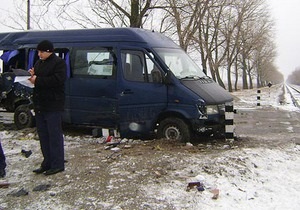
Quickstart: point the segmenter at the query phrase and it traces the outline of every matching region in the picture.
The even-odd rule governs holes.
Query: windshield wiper
[[[179,79],[199,79],[200,77],[196,75],[190,75],[182,77]]]
[[[212,79],[210,77],[205,75],[205,76],[199,78],[202,79]]]

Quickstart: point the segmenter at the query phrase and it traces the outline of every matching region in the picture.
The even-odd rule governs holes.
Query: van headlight
[[[217,105],[208,105],[206,108],[207,115],[212,115],[219,114],[219,110]]]

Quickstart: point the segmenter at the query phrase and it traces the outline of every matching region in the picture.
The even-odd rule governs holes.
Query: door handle
[[[131,89],[124,89],[126,90],[122,91],[120,95],[123,96],[124,95],[133,94],[133,90],[132,92]]]

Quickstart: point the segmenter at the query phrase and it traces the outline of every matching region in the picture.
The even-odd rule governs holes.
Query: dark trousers
[[[40,142],[41,149],[44,159],[41,165],[42,168],[49,169],[64,169],[64,141],[62,127],[62,112],[36,112],[36,125],[39,138]]]
[[[0,141],[0,169],[5,169],[6,168],[6,164],[5,157],[2,147],[1,142]]]

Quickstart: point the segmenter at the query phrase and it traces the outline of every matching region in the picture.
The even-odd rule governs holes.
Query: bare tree
[[[224,53],[226,52],[224,44],[226,40],[221,32],[224,25],[222,25],[223,20],[224,9],[226,8],[227,0],[209,0],[211,1],[206,1],[206,5],[205,10],[203,10],[202,16],[198,20],[199,22],[197,34],[194,38],[196,46],[198,47],[201,54],[202,62],[202,66],[205,70],[209,66],[210,73],[213,79],[218,82],[221,86],[225,88],[225,86],[221,78],[219,68],[223,65],[226,54]]]
[[[243,20],[244,22],[245,7],[242,6],[243,3],[239,2],[232,0],[234,1],[229,1],[227,4],[227,8],[225,11],[224,18],[226,18],[224,22],[224,29],[222,32],[225,39],[226,40],[224,44],[225,46],[226,61],[227,75],[227,81],[228,91],[232,92],[232,77],[231,69],[233,64],[236,60],[237,57],[240,52],[240,37],[242,28]]]
[[[272,40],[271,31],[273,27],[269,19],[264,0],[190,0],[186,1],[182,0],[46,0],[31,0],[31,12],[32,29],[80,28],[119,27],[136,27],[152,29],[164,33],[168,36],[177,41],[180,46],[186,51],[193,52],[195,56],[200,58],[203,69],[208,70],[214,80],[218,82],[221,86],[225,88],[224,78],[227,83],[227,90],[232,91],[232,78],[234,75],[235,81],[234,86],[237,90],[238,80],[242,75],[243,88],[252,88],[253,84],[252,79],[256,77],[258,85],[264,78],[264,74],[265,68],[270,60],[275,56],[274,47]],[[12,15],[10,19],[15,21],[14,27],[24,30],[26,19],[25,1],[20,1],[17,8],[18,15]],[[226,79],[220,72],[226,73]]]
[[[195,33],[196,33],[198,25],[198,21],[203,15],[203,9],[204,11],[207,5],[207,0],[201,0],[189,1],[167,0],[168,7],[164,7],[168,14],[166,14],[169,19],[173,19],[174,25],[173,31],[175,31],[177,35],[179,42],[179,44],[186,52],[191,44],[191,40],[192,41]]]
[[[74,22],[81,27],[89,28],[90,27],[134,27],[143,28],[145,23],[151,15],[153,9],[161,9],[165,7],[157,4],[157,0],[93,0],[88,0],[88,5],[86,10],[90,12],[83,12],[80,7],[73,7],[66,11],[64,16],[66,20],[70,22]]]
[[[237,80],[240,74],[238,69],[242,66],[242,70],[243,88],[248,88],[248,78],[252,86],[252,77],[254,74],[250,72],[254,69],[253,58],[253,52],[258,47],[258,43],[263,45],[267,41],[261,41],[262,37],[270,37],[269,32],[272,26],[264,9],[264,2],[257,0],[247,0],[243,1],[235,0],[219,0],[217,1],[209,1],[209,5],[205,14],[200,21],[197,39],[196,40],[197,45],[202,55],[202,65],[205,69],[207,64],[208,64],[212,78],[225,88],[223,80],[220,74],[220,68],[226,69],[228,90],[233,92],[231,78],[232,74],[234,74],[236,79],[235,84],[235,89],[237,89]],[[232,65],[236,68],[232,72]],[[240,61],[242,65],[238,65]]]
[[[243,89],[253,88],[253,83],[252,79],[255,75],[257,79],[257,86],[260,86],[260,74],[264,71],[261,68],[261,66],[266,60],[273,61],[276,54],[274,50],[274,44],[272,44],[272,35],[273,23],[270,19],[267,11],[265,5],[262,1],[258,0],[250,0],[247,9],[248,16],[247,14],[245,21],[242,26],[241,39],[240,56],[242,65],[243,73],[242,77],[243,79]]]
[[[68,21],[67,23],[63,17],[63,16],[68,9],[74,5],[79,5],[80,0],[30,0],[30,12],[31,13],[27,14],[27,1],[19,0],[14,0],[14,9],[10,11],[6,14],[8,18],[5,18],[6,21],[1,23],[14,30],[26,30],[28,25],[30,25],[30,29],[62,29],[69,27]],[[29,15],[29,19],[27,19],[27,15]],[[29,20],[30,24],[26,22]]]
[[[290,84],[300,85],[300,67],[297,67],[289,76],[287,79],[287,82]]]

